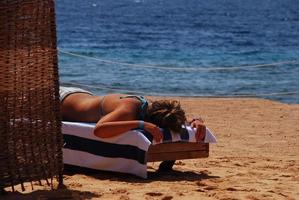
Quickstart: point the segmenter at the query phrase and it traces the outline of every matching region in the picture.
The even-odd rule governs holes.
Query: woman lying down
[[[96,123],[94,134],[98,137],[103,138],[107,138],[119,135],[133,129],[140,128],[150,133],[157,142],[163,141],[163,135],[160,128],[165,128],[177,133],[181,133],[182,125],[188,123],[191,127],[196,128],[196,140],[200,141],[204,140],[206,129],[202,119],[198,119],[186,120],[185,112],[181,107],[179,102],[175,100],[165,100],[149,101],[142,96],[138,96],[119,94],[111,94],[103,96],[95,96],[92,93],[82,89],[73,87],[60,87],[60,96],[62,119],[66,121],[88,122],[92,122]]]

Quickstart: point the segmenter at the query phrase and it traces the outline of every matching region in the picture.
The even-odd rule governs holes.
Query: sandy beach
[[[184,199],[219,199],[223,200],[234,199],[246,199],[250,200],[265,199],[294,199],[299,199],[299,105],[290,105],[268,100],[249,98],[232,99],[210,98],[178,98],[187,112],[189,116],[202,116],[206,124],[214,133],[217,137],[219,143],[210,145],[210,157],[202,159],[182,160],[176,161],[173,172],[161,173],[155,172],[160,162],[148,163],[149,178],[145,180],[134,176],[116,173],[103,172],[96,174],[68,174],[64,175],[65,189],[50,191],[48,186],[40,186],[35,182],[33,192],[29,183],[26,183],[26,191],[22,193],[20,187],[16,187],[19,191],[14,193],[10,192],[6,195],[0,197],[4,199],[120,199],[124,200],[151,199],[169,200]]]

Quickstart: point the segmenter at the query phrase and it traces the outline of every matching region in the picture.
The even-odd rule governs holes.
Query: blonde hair
[[[148,121],[162,128],[169,129],[177,133],[181,133],[182,125],[185,123],[186,119],[185,112],[182,108],[179,102],[180,101],[172,100],[158,100],[152,102],[147,109],[146,118]]]

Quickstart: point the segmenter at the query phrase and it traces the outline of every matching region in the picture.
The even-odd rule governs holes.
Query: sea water
[[[299,1],[295,0],[147,0],[61,0],[56,2],[56,18],[59,55],[59,64],[60,82],[65,85],[76,85],[92,91],[97,94],[104,94],[113,92],[138,93],[147,95],[194,96],[254,96],[276,100],[288,103],[299,103]],[[65,52],[75,53],[77,56],[66,54]],[[262,64],[274,64],[263,66],[256,66]]]

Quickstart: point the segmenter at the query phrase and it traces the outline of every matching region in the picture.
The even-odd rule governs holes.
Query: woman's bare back
[[[123,99],[119,98],[124,95],[118,94],[112,94],[105,96],[95,96],[85,93],[75,93],[66,97],[61,104],[62,119],[66,121],[90,122],[97,122],[104,116],[116,109],[120,109],[127,110],[133,114],[127,119],[134,119],[137,114],[140,103],[138,100],[131,98]]]

